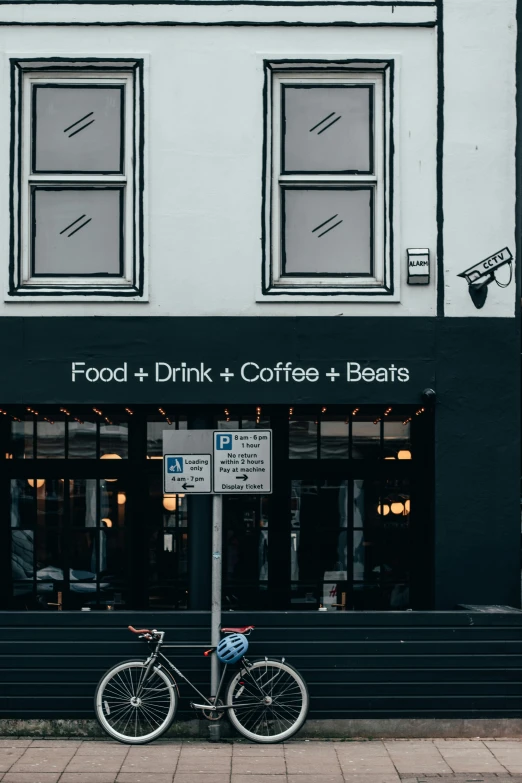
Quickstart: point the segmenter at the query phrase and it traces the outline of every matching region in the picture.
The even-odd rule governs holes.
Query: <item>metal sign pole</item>
[[[212,531],[212,588],[211,611],[211,643],[213,647],[217,646],[220,640],[221,616],[222,574],[222,495],[213,495]],[[211,695],[216,696],[219,678],[219,660],[214,653],[211,657]]]

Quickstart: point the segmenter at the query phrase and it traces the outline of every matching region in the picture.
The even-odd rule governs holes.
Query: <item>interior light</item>
[[[390,506],[386,503],[382,504],[377,505],[377,511],[379,515],[387,516],[390,512]]]
[[[125,492],[118,492],[117,497],[117,501],[118,505],[124,505],[126,502],[126,496]]]
[[[166,510],[170,512],[172,512],[176,510],[177,504],[177,500],[176,496],[164,496],[163,501],[163,505]]]
[[[405,507],[403,503],[400,501],[396,501],[391,503],[391,512],[394,514],[398,515],[402,515],[404,511]]]
[[[388,456],[383,459],[387,460],[395,460],[395,457],[393,456]]]
[[[412,459],[412,455],[410,450],[406,449],[399,451],[397,456],[399,460],[410,460]]]
[[[27,479],[28,483],[31,487],[35,487],[35,480],[36,482],[36,488],[41,488],[45,483],[45,479]]]
[[[101,521],[102,524],[106,526],[104,527],[111,528],[113,525],[113,523],[111,519],[109,518],[103,518]]]
[[[407,499],[404,505],[405,509],[404,514],[409,516],[411,507],[411,503],[410,499]]]
[[[109,453],[101,455],[100,459],[121,459],[123,458],[119,455],[115,453]]]

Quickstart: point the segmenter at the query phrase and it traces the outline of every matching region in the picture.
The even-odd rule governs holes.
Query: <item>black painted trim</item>
[[[9,296],[18,298],[29,297],[57,297],[64,296],[87,297],[142,297],[144,290],[144,207],[143,203],[144,187],[144,61],[140,58],[81,57],[77,58],[58,57],[11,58],[11,141],[10,182],[10,221]],[[21,276],[21,195],[22,87],[24,71],[42,72],[47,70],[78,73],[87,71],[100,73],[126,71],[132,74],[134,103],[133,124],[134,161],[133,184],[133,233],[132,252],[133,282],[127,285],[110,285],[104,280],[116,276],[103,274],[92,276],[101,282],[97,286],[77,288],[73,285],[33,284],[23,286]],[[123,224],[120,228],[120,280],[124,273],[124,247],[125,229]],[[114,184],[121,192],[120,199],[124,199],[124,189],[128,186],[128,182],[123,185]],[[125,203],[122,203],[120,213],[125,220]],[[33,269],[34,248],[32,246],[30,264]],[[136,115],[138,92],[140,104],[138,118]],[[122,99],[121,110],[124,121],[125,104]],[[55,187],[67,187],[67,182],[57,183]],[[15,214],[14,202],[18,195],[17,214]],[[18,245],[15,247],[15,230],[18,235]],[[85,65],[85,63],[98,63],[99,67]],[[42,276],[51,279],[54,274]],[[120,153],[124,153],[122,143]],[[57,63],[51,66],[44,63]],[[97,172],[84,172],[90,175]],[[80,275],[85,278],[92,275]],[[70,275],[71,279],[78,275]]]
[[[261,289],[263,296],[330,297],[342,296],[361,297],[381,297],[392,296],[394,292],[394,276],[393,217],[394,203],[393,198],[394,154],[395,147],[393,114],[394,110],[394,91],[395,65],[394,60],[388,60],[372,58],[353,58],[332,60],[312,58],[303,58],[299,63],[289,57],[275,60],[264,60],[264,79],[263,98],[264,120],[263,146],[262,225],[261,233],[262,241],[262,285]],[[375,71],[383,76],[383,159],[385,198],[384,216],[385,220],[384,251],[390,262],[385,263],[383,285],[377,290],[368,289],[355,291],[340,285],[338,291],[333,290],[336,286],[333,282],[328,291],[308,290],[306,286],[302,286],[297,290],[278,281],[277,286],[273,284],[272,233],[272,198],[273,120],[272,73],[276,65],[290,65],[289,73],[300,71],[310,71],[310,67],[325,66],[325,71],[354,64],[368,65],[372,64],[382,66]],[[386,102],[388,90],[390,95],[390,120],[387,134],[386,130]],[[282,129],[280,142],[283,146],[284,132],[284,99],[281,106],[281,121]],[[268,161],[267,146],[269,137],[271,142],[270,157],[270,184],[268,180]],[[282,245],[282,266],[284,277],[290,278],[293,274],[284,274],[284,245]],[[388,221],[390,242],[386,243]],[[373,273],[374,250],[372,246],[372,271]],[[288,187],[291,183],[285,183],[279,187]],[[374,117],[372,112],[372,127],[374,123]]]
[[[515,158],[516,184],[515,209],[515,254],[516,258],[515,269],[515,287],[516,291],[515,306],[515,318],[521,319],[521,282],[522,276],[520,266],[520,260],[522,256],[522,200],[521,196],[522,186],[522,63],[522,5],[517,3],[516,13],[517,27],[516,81],[517,128],[516,133]]]
[[[443,317],[445,313],[444,288],[444,235],[443,170],[444,142],[444,94],[445,90],[444,55],[443,0],[437,0],[437,113],[437,167],[436,171],[437,191],[437,311],[437,317]]]
[[[293,7],[314,6],[364,6],[401,8],[406,7],[424,7],[435,8],[437,0],[408,0],[398,3],[393,0],[323,0],[301,0],[297,3],[290,0],[277,0],[273,3],[268,0],[205,0],[201,2],[197,0],[154,0],[154,5],[177,6],[193,5],[202,7],[209,6],[226,6],[233,5],[278,7],[279,6]],[[74,3],[69,0],[24,0],[23,5],[122,5],[151,5],[147,0],[74,0]],[[0,0],[0,5],[10,5],[15,6],[21,4],[10,0]]]
[[[408,22],[362,22],[344,21],[322,22],[284,21],[273,22],[269,21],[235,21],[203,22],[191,21],[187,22],[171,21],[140,22],[136,21],[116,22],[91,21],[87,22],[36,22],[14,21],[0,21],[0,27],[99,27],[142,27],[251,27],[314,27],[321,28],[325,27],[374,28],[386,27],[403,28],[434,28],[438,25],[436,21]]]
[[[124,174],[125,144],[125,86],[114,84],[110,85],[74,84],[63,84],[50,82],[46,84],[32,84],[31,109],[31,169],[34,174],[61,174],[65,175],[80,174],[85,175]],[[78,169],[62,170],[37,169],[36,164],[36,144],[37,124],[36,91],[40,89],[111,89],[120,91],[120,145],[119,168],[111,170],[82,170]],[[45,70],[56,70],[54,69],[39,69],[39,73]]]

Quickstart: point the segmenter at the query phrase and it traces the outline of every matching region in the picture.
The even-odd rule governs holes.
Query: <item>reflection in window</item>
[[[408,480],[386,481],[382,484],[374,480],[354,481],[354,500],[353,563],[354,583],[353,608],[358,609],[405,609],[410,607],[409,587],[411,558],[413,554],[410,547],[410,521],[411,505]]]
[[[345,585],[347,577],[348,480],[331,480],[316,482],[293,480],[292,485],[291,550],[292,605],[296,608],[309,608],[309,604],[333,607],[337,602],[337,584]]]
[[[32,459],[34,455],[34,422],[32,418],[21,421],[17,420],[11,421],[11,452],[14,459]]]
[[[395,459],[406,460],[412,458],[411,443],[411,419],[408,417],[392,418],[384,418],[383,434],[384,459]]]
[[[187,423],[186,416],[177,416],[164,414],[166,415],[151,416],[147,417],[147,459],[163,458],[163,433],[180,429],[187,429]]]
[[[163,495],[162,475],[149,476],[149,503],[147,520],[148,540],[148,596],[149,606],[154,609],[187,609],[188,597],[188,527],[187,523],[188,513],[188,500],[185,494]]]
[[[125,481],[110,482],[96,479],[47,479],[19,479],[11,481],[11,523],[13,528],[12,547],[13,599],[16,607],[37,608],[51,608],[59,602],[66,609],[99,608],[109,602],[121,607],[125,606],[128,580],[127,573],[126,543],[123,532],[127,495]]]
[[[341,416],[325,416],[321,417],[320,434],[321,443],[320,454],[321,459],[347,459],[349,456],[349,421],[346,415]]]
[[[37,458],[42,459],[65,458],[65,432],[66,426],[64,421],[46,421],[39,420],[36,422],[37,444]]]
[[[291,416],[289,423],[289,455],[290,459],[317,459],[317,441],[318,433],[317,420],[309,416]]]
[[[100,423],[100,458],[107,458],[111,455],[116,455],[123,459],[128,459],[128,423],[126,422],[106,423]]]
[[[95,421],[82,420],[74,421],[68,420],[68,458],[73,459],[96,459],[97,426]]]
[[[352,459],[378,459],[380,455],[381,419],[378,413],[371,415],[365,415],[357,414],[352,421]]]
[[[290,540],[291,577],[292,584],[291,603],[293,608],[317,608],[320,604],[326,609],[404,609],[409,607],[409,575],[412,553],[410,549],[410,518],[411,506],[408,481],[396,480],[381,483],[374,480],[329,480],[317,481],[292,480],[292,506]]]
[[[270,498],[266,496],[253,496],[224,496],[223,561],[223,606],[229,609],[244,608],[262,608],[267,602],[268,573],[269,519]]]

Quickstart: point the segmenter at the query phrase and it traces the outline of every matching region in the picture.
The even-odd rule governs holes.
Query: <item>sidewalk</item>
[[[195,741],[160,741],[143,747],[130,747],[108,741],[6,739],[0,739],[0,782],[5,783],[348,783],[453,783],[502,783],[522,781],[522,740],[457,740],[325,741],[294,741],[284,745],[263,746],[240,742],[215,744]]]

